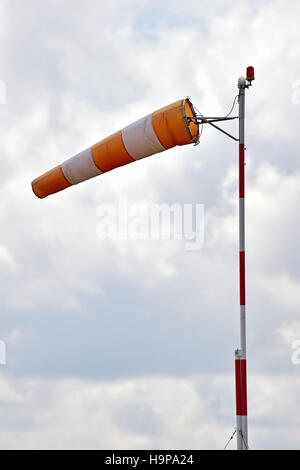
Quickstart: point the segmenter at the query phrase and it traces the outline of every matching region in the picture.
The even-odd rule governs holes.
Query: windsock
[[[198,142],[199,136],[199,127],[195,119],[196,115],[192,103],[186,98],[164,107],[131,124],[89,148],[83,151],[35,179],[32,183],[32,189],[37,197],[44,198],[51,194],[61,191],[69,187],[119,167],[173,147],[177,145],[184,145]]]

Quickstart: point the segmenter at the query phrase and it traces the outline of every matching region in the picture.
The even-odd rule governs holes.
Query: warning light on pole
[[[254,72],[254,67],[252,66],[248,66],[247,69],[246,79],[250,82],[255,79]]]

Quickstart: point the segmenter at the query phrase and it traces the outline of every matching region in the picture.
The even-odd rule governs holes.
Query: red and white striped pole
[[[254,78],[254,71],[253,67],[247,67],[247,80],[241,76],[238,82],[239,94],[239,267],[240,289],[240,349],[235,350],[235,370],[236,392],[236,407],[237,429],[237,450],[248,450],[248,435],[247,412],[247,380],[246,357],[246,309],[245,286],[245,174],[244,170],[245,164],[245,141],[244,137],[245,131],[245,91],[249,86]]]

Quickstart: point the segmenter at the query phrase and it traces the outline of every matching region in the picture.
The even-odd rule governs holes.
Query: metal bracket
[[[241,359],[243,356],[243,351],[240,349],[236,349],[235,352],[235,358],[237,359]]]
[[[236,119],[238,119],[238,116],[232,117],[204,117],[201,115],[196,115],[195,117],[191,118],[187,118],[188,120],[198,124],[202,124],[206,123],[210,125],[226,135],[236,141],[239,141],[239,139],[233,136],[218,126],[212,123],[216,122],[225,121]]]

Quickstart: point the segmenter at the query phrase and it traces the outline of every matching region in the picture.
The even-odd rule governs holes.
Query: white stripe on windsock
[[[66,179],[73,185],[79,183],[96,176],[102,174],[102,171],[97,168],[92,157],[91,148],[89,148],[70,158],[62,164],[62,170]]]
[[[152,120],[152,114],[150,114],[145,117],[137,121],[126,127],[122,131],[122,137],[124,145],[127,151],[132,158],[136,160],[144,158],[153,154],[161,152],[165,150],[158,138],[153,127]]]

